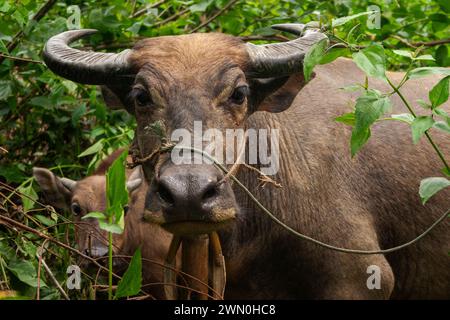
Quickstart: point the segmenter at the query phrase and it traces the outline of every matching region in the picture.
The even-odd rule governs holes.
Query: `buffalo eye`
[[[138,106],[146,106],[150,104],[151,103],[151,99],[149,93],[145,90],[139,89],[137,89],[134,95],[135,101]]]
[[[125,216],[127,214],[129,210],[129,206],[127,205],[126,204],[123,208],[124,214]]]
[[[248,87],[246,86],[240,86],[235,88],[231,96],[230,97],[231,102],[232,102],[239,105],[243,103],[248,93]]]
[[[80,215],[82,211],[82,210],[79,204],[77,203],[72,203],[71,207],[72,213],[76,216]]]

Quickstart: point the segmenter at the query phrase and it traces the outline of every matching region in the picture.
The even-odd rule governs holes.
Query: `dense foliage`
[[[0,0],[0,184],[0,212],[38,230],[44,231],[56,240],[73,245],[73,231],[70,224],[59,224],[68,218],[35,202],[37,196],[31,173],[33,165],[51,168],[60,175],[77,179],[92,171],[100,159],[119,147],[128,145],[133,137],[134,119],[125,112],[107,110],[101,99],[99,89],[94,86],[79,85],[55,75],[42,63],[41,53],[45,41],[52,35],[72,28],[93,28],[101,31],[78,44],[79,48],[114,51],[130,47],[139,38],[203,31],[217,31],[240,36],[247,40],[262,41],[283,41],[287,37],[269,28],[271,24],[287,22],[311,23],[329,32],[333,50],[310,55],[311,70],[315,63],[326,63],[338,56],[352,57],[365,72],[372,76],[383,76],[385,70],[411,70],[421,67],[449,67],[450,4],[449,0],[339,0],[331,1],[263,0],[247,1],[225,0],[187,1],[104,0],[60,1]],[[61,293],[49,279],[47,274],[38,280],[38,273],[43,260],[37,257],[59,257],[49,266],[59,283],[66,281],[66,268],[77,258],[64,249],[28,232],[0,227],[0,290],[13,289],[30,298],[36,298],[39,286],[41,299],[62,298]],[[355,126],[350,149],[354,155],[370,136],[370,125],[383,114],[386,96],[361,85],[365,91],[356,104],[356,111],[368,103],[382,104],[372,122],[363,124],[358,123],[358,112],[345,115],[337,120]],[[450,131],[448,115],[438,111],[448,89],[448,76],[426,104],[431,114],[442,118],[438,129]],[[414,118],[400,115],[400,120],[412,123],[416,140],[435,124],[430,117],[416,122],[414,130]],[[87,274],[83,292],[68,292],[75,298],[89,298],[94,296],[96,280]],[[439,182],[443,186],[449,185],[443,177]],[[47,247],[45,254],[40,254],[40,247]]]

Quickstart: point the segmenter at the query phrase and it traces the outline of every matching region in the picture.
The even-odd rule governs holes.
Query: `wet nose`
[[[172,211],[173,213],[182,215],[191,213],[200,217],[204,214],[209,212],[217,202],[221,195],[221,186],[217,183],[224,177],[213,165],[173,165],[161,172],[157,184],[157,192],[163,209]],[[188,219],[193,217],[185,217]]]

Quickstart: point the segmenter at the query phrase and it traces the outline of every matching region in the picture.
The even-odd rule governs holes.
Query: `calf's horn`
[[[50,38],[47,42],[44,49],[43,56],[46,65],[55,73],[70,80],[80,83],[97,85],[110,83],[118,80],[119,76],[129,73],[131,68],[128,60],[131,50],[127,49],[119,53],[104,53],[78,50],[70,47],[69,44],[83,37],[97,32],[97,30],[91,29],[82,29],[80,30],[74,30],[63,32]]]
[[[301,37],[287,42],[261,45],[257,45],[250,43],[245,43],[250,60],[250,76],[257,78],[269,78],[286,76],[302,70],[304,57],[310,48],[316,43],[324,39],[327,39],[326,35],[316,30],[307,30],[304,24],[280,24],[272,26],[272,28],[283,31],[295,34]]]

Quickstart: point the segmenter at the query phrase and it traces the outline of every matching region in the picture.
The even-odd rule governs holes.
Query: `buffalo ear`
[[[293,75],[279,78],[259,79],[252,80],[250,83],[252,95],[251,100],[251,111],[265,111],[275,113],[284,111],[290,107],[294,99],[306,83],[305,82],[302,73],[297,73]]]
[[[72,195],[72,191],[76,183],[75,181],[65,178],[59,178],[49,170],[44,168],[34,167],[33,170],[33,175],[36,181],[42,190],[45,196],[47,203],[57,208],[66,210],[70,207],[70,203]]]
[[[129,93],[131,90],[131,86],[126,85],[124,86],[106,86],[102,85],[104,86],[100,86],[103,99],[105,103],[110,109],[115,110],[125,109],[133,115],[134,111],[132,107],[132,102],[129,98]]]

